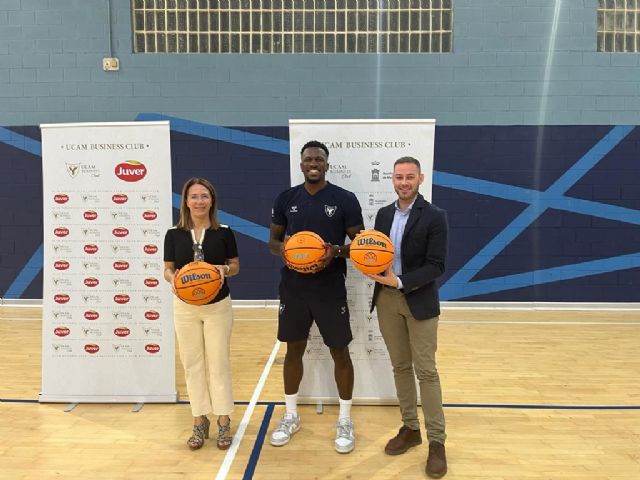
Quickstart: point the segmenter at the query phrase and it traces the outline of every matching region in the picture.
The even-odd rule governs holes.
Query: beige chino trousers
[[[230,354],[230,343],[233,320],[231,299],[228,295],[225,299],[213,304],[198,306],[186,304],[175,297],[174,302],[174,322],[179,348],[180,358],[184,368],[187,388],[193,417],[212,413],[216,415],[228,415],[233,411],[234,405],[232,389]]]
[[[420,430],[420,425],[417,412],[417,403],[416,376],[418,381],[428,440],[444,444],[446,437],[441,387],[435,359],[437,344],[438,317],[425,320],[416,320],[411,313],[403,293],[399,290],[383,287],[380,292],[376,304],[379,326],[391,360],[403,424],[414,430]]]

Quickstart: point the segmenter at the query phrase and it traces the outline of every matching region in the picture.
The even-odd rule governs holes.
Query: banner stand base
[[[133,411],[138,411],[147,403],[178,403],[178,392],[169,394],[127,395],[78,395],[56,394],[50,394],[40,393],[38,399],[38,403],[67,403],[68,412],[74,409],[78,404],[85,403],[127,403],[134,404]]]
[[[78,404],[77,402],[73,402],[75,403],[70,403],[64,408],[64,412],[68,412],[66,413],[73,411]]]
[[[133,406],[131,411],[134,413],[136,413],[140,411],[143,408],[144,404],[143,402],[138,402]]]

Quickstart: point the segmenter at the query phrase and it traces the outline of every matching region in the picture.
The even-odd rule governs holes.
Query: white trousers
[[[233,320],[231,297],[226,298],[214,304],[199,306],[189,305],[174,297],[174,323],[178,341],[180,357],[184,368],[187,388],[193,417],[212,413],[216,415],[229,415],[233,410],[234,406],[232,386],[230,355],[230,343]]]

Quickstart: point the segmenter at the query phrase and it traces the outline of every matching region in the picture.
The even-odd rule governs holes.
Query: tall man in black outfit
[[[445,212],[424,199],[418,190],[424,179],[418,160],[412,157],[402,157],[395,162],[392,180],[398,199],[394,203],[379,209],[375,222],[375,229],[389,235],[395,248],[393,264],[382,274],[369,276],[376,281],[371,308],[377,308],[380,329],[390,355],[403,424],[398,434],[386,444],[385,453],[392,455],[401,454],[422,442],[417,411],[417,396],[414,374],[418,379],[429,444],[429,453],[426,466],[426,474],[432,478],[440,478],[446,474],[447,467],[444,443],[446,438],[441,388],[436,366],[437,334],[440,307],[436,280],[445,270],[448,228]]]
[[[305,179],[304,183],[282,192],[275,201],[272,215],[269,246],[271,253],[282,256],[282,246],[285,238],[303,230],[313,231],[326,242],[326,252],[316,273],[298,273],[284,266],[281,271],[278,339],[288,344],[284,363],[285,413],[275,430],[270,434],[270,444],[283,447],[300,428],[300,418],[297,412],[297,394],[303,375],[303,358],[311,325],[315,321],[334,361],[334,375],[339,395],[340,412],[336,428],[335,450],[340,453],[350,453],[355,445],[354,430],[350,415],[354,377],[354,373],[348,347],[352,339],[345,286],[346,264],[345,258],[349,256],[349,245],[343,245],[346,236],[352,239],[363,227],[361,207],[354,194],[326,181],[325,176],[329,167],[327,146],[313,140],[302,147],[300,167]]]

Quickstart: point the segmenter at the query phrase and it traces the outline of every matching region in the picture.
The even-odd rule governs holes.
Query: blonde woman
[[[189,305],[174,297],[174,323],[194,421],[192,434],[186,442],[192,450],[200,449],[209,435],[210,421],[207,415],[212,414],[217,416],[217,447],[224,450],[230,447],[232,440],[230,432],[230,418],[234,405],[232,389],[230,358],[230,340],[233,321],[230,293],[225,280],[219,293],[209,304],[201,306]],[[191,178],[183,186],[179,221],[177,225],[166,232],[164,248],[164,277],[172,286],[177,270],[196,259],[217,266],[223,279],[238,274],[240,265],[234,233],[228,226],[219,224],[217,217],[218,199],[213,185],[204,178]]]

